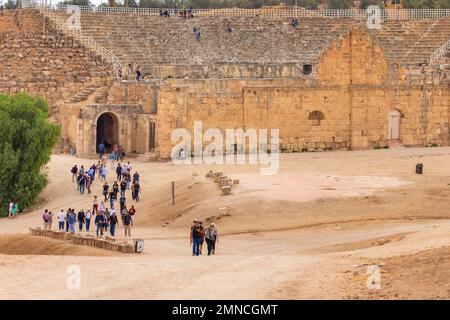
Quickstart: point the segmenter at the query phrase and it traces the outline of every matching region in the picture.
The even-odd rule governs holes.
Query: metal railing
[[[122,71],[122,63],[119,58],[96,41],[92,38],[88,36],[82,34],[80,30],[74,29],[70,29],[67,25],[67,19],[64,19],[58,15],[57,11],[52,10],[47,6],[38,6],[40,12],[52,22],[54,23],[56,27],[66,35],[71,36],[81,44],[98,55],[101,56],[102,62],[106,62],[111,64],[113,69],[113,77],[121,77],[119,75]]]
[[[237,16],[246,17],[257,16],[271,18],[330,18],[339,19],[344,18],[358,20],[366,20],[375,16],[382,20],[406,20],[429,19],[437,19],[450,17],[450,9],[381,9],[375,12],[362,9],[338,9],[316,10],[308,10],[301,8],[294,9],[272,8],[249,9],[235,8],[226,8],[222,9],[192,9],[191,11],[194,16]],[[154,8],[114,7],[92,6],[80,6],[76,9],[81,12],[99,14],[128,14],[151,15],[160,15],[160,8]],[[23,7],[36,7],[40,8],[45,7],[53,10],[62,11],[67,11],[67,6],[56,4],[43,4],[32,0],[23,4]],[[175,9],[166,9],[170,15],[174,16]],[[176,10],[179,13],[181,8]]]
[[[450,51],[450,40],[447,41],[447,42],[443,44],[440,48],[436,49],[430,56],[429,61],[429,65],[433,65],[437,62]]]

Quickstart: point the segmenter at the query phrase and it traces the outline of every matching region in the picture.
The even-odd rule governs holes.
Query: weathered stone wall
[[[450,104],[448,93],[448,81],[438,76],[430,79],[422,75],[411,84],[406,77],[407,70],[398,68],[384,58],[382,49],[366,35],[354,32],[347,38],[337,43],[323,55],[317,68],[317,79],[268,79],[174,80],[161,87],[158,97],[158,117],[157,138],[159,157],[168,158],[175,143],[170,141],[172,131],[177,128],[185,128],[193,133],[194,121],[203,121],[203,129],[218,128],[224,133],[226,129],[280,128],[281,149],[291,152],[348,148],[355,149],[388,146],[388,113],[395,108],[401,112],[400,129],[400,141],[406,145],[448,145],[448,111]],[[319,122],[310,118],[313,111],[319,111],[324,116]]]

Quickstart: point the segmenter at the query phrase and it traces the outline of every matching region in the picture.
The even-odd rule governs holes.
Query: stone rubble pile
[[[239,184],[239,180],[230,178],[222,173],[223,172],[217,172],[213,170],[210,170],[206,175],[207,178],[212,179],[215,184],[216,182],[221,190],[222,194],[227,195],[231,194],[232,189],[232,185],[237,184]]]

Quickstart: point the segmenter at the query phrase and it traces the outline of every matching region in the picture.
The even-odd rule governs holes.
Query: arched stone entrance
[[[399,140],[400,138],[400,122],[401,114],[399,110],[395,109],[392,109],[388,114],[388,139],[391,140]]]
[[[105,112],[100,115],[97,120],[96,125],[96,150],[98,153],[98,147],[102,142],[106,148],[106,152],[111,152],[114,144],[119,144],[119,121],[116,115],[110,112]]]

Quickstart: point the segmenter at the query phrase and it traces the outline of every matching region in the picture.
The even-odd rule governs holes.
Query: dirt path
[[[422,272],[434,271],[417,288],[426,288],[423,297],[449,297],[447,290],[432,290],[443,279],[434,276],[447,262],[443,256],[450,245],[450,215],[447,209],[450,203],[450,148],[424,148],[297,154],[281,154],[280,174],[266,178],[259,176],[257,166],[177,166],[166,163],[140,163],[132,160],[133,170],[139,170],[143,190],[141,203],[134,203],[138,211],[132,236],[145,238],[145,252],[139,255],[93,256],[74,254],[47,255],[42,251],[22,251],[20,243],[6,255],[0,255],[0,265],[5,272],[0,273],[0,298],[8,299],[21,298],[67,299],[78,298],[187,299],[344,298],[399,298],[422,297],[413,284]],[[14,221],[0,219],[0,234],[27,233],[29,226],[39,226],[42,209],[47,208],[55,212],[70,207],[88,209],[94,195],[79,195],[70,179],[69,170],[74,163],[88,165],[93,162],[64,155],[54,155],[48,167],[50,183],[44,192],[40,204]],[[216,257],[192,257],[186,231],[194,216],[203,219],[217,215],[220,206],[229,206],[231,215],[216,221],[221,234]],[[241,180],[230,196],[222,196],[216,186],[203,176],[212,168]],[[375,294],[366,287],[366,266],[380,264],[383,288]],[[66,288],[67,267],[77,265],[81,271],[81,290],[70,290]],[[407,285],[398,282],[402,267],[410,270],[412,275]],[[170,205],[170,181],[176,181],[176,205]],[[413,169],[416,162],[424,163],[424,175],[416,176]],[[426,269],[431,260],[440,262],[434,270]],[[92,194],[100,195],[100,185],[96,182]],[[49,246],[57,253],[59,244]],[[37,248],[46,246],[36,241]],[[123,231],[119,226],[119,239]],[[45,280],[41,276],[45,269]]]

